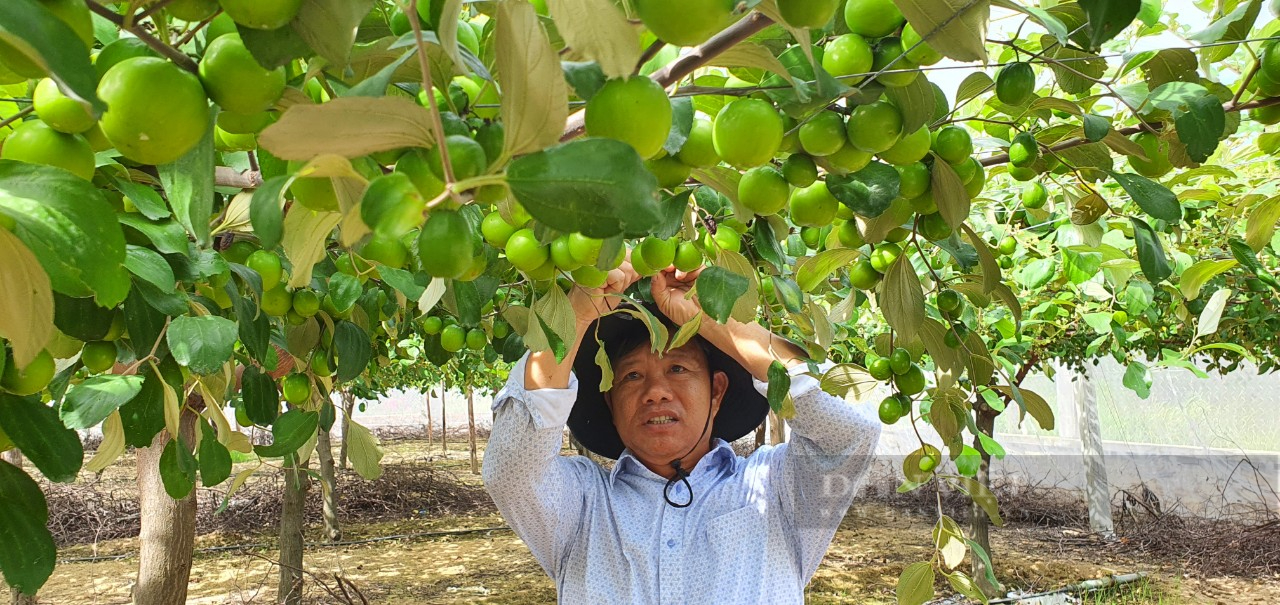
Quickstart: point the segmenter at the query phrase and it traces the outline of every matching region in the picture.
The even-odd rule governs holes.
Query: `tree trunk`
[[[472,388],[468,385],[467,392],[469,433],[470,458],[471,464],[471,472],[475,475],[479,475],[481,471],[478,459],[477,450],[477,439],[474,412],[474,393]]]
[[[761,423],[761,425],[756,429],[754,443],[756,449],[757,449],[764,445],[766,441],[766,428],[765,423]]]
[[[429,386],[424,391],[425,410],[426,420],[426,434],[427,444],[429,448],[434,443],[433,433],[434,431],[432,419],[431,402],[431,390]]]
[[[20,451],[16,449],[11,449],[0,455],[0,459],[20,469],[24,467],[24,459]],[[21,594],[17,589],[10,589],[12,599],[11,601],[12,605],[36,605],[37,601],[35,596]]]
[[[970,518],[970,538],[983,548],[994,565],[995,556],[992,551],[989,534],[990,520],[982,507],[975,503],[971,503]],[[981,557],[972,556],[971,574],[975,583],[983,593],[992,598],[1001,596],[1003,589],[998,582],[993,585],[987,578],[988,573],[994,577],[995,571],[994,567],[989,569]],[[999,414],[980,400],[974,404],[977,412],[976,423],[979,430],[989,437],[993,436],[995,420]],[[973,447],[980,452],[981,463],[975,479],[985,487],[990,488],[990,455],[982,446],[980,439],[975,437]]]
[[[343,389],[341,393],[343,405],[343,428],[340,443],[340,449],[338,467],[344,471],[347,469],[348,461],[348,446],[349,442],[348,438],[350,425],[355,406],[355,397],[350,391]]]
[[[785,421],[772,411],[768,412],[768,420],[770,428],[770,443],[774,445],[785,443],[786,439],[785,425]]]
[[[331,437],[329,431],[319,429],[317,439],[317,450],[320,475],[326,489],[322,489],[322,514],[324,522],[326,539],[330,542],[337,542],[341,540],[341,530],[338,515],[338,488],[336,482],[336,477],[334,459],[332,455]]]
[[[197,503],[194,490],[184,499],[175,501],[166,492],[159,472],[159,461],[170,436],[167,431],[161,431],[153,440],[151,446],[137,450],[137,476],[141,525],[138,578],[133,590],[133,602],[137,605],[169,605],[186,601],[194,544],[195,522]],[[199,395],[192,394],[180,417],[180,443],[193,445],[197,415],[191,409],[204,405]]]
[[[304,509],[309,480],[306,470],[308,461],[303,461],[286,467],[283,500],[281,514],[279,543],[280,553],[280,576],[277,602],[286,605],[300,605],[303,591],[304,520]]]
[[[441,442],[442,452],[447,452],[447,414],[446,416],[448,382],[446,380],[441,382],[441,392],[440,396],[441,410]]]

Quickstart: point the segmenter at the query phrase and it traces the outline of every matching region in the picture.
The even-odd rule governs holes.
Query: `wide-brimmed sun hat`
[[[568,425],[574,437],[591,452],[616,460],[625,448],[613,422],[611,412],[600,389],[602,371],[595,359],[600,347],[596,338],[605,343],[632,341],[649,342],[649,331],[645,322],[625,312],[615,312],[592,323],[585,335],[573,364],[578,383],[577,398],[568,420]],[[698,342],[706,353],[710,372],[724,372],[728,378],[728,387],[710,431],[710,436],[732,442],[750,433],[762,423],[769,409],[767,399],[755,389],[752,375],[733,358],[699,337],[689,342]],[[645,308],[666,325],[673,335],[679,329],[652,304],[646,304]]]

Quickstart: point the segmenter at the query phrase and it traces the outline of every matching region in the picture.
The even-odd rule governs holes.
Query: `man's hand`
[[[651,293],[659,309],[677,325],[683,325],[691,321],[702,310],[695,296],[688,296],[702,268],[687,273],[670,267],[655,274],[651,281]]]
[[[629,257],[619,267],[608,272],[605,284],[598,288],[574,287],[569,296],[579,327],[583,328],[612,310],[622,301],[619,296],[630,286],[641,278],[630,264]]]

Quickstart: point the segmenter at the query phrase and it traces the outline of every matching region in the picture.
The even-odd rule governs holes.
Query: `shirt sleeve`
[[[770,471],[769,491],[773,502],[782,507],[784,523],[789,525],[801,577],[807,582],[816,570],[868,471],[881,431],[881,424],[870,401],[848,401],[822,391],[818,379],[806,374],[808,367],[802,364],[791,368],[792,381],[789,393],[795,405],[795,416],[788,421],[792,430],[788,443],[761,452]],[[767,383],[756,379],[755,386],[762,394],[767,392]],[[822,373],[834,364],[826,363],[819,368]]]
[[[529,357],[527,353],[512,369],[507,383],[495,398],[493,406],[494,420],[491,434],[484,456],[482,477],[485,486],[500,512],[550,576],[555,579],[571,538],[576,532],[589,504],[588,482],[590,461],[580,456],[570,457],[560,456],[564,427],[576,398],[578,382],[574,376],[566,389],[526,389],[524,380],[526,363]]]

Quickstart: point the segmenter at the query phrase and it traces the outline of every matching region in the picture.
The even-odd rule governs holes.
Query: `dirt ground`
[[[350,523],[344,526],[344,541],[365,543],[310,548],[307,553],[307,603],[344,603],[328,591],[337,592],[336,575],[355,586],[368,602],[412,605],[454,603],[555,603],[555,587],[501,518],[490,509],[471,513],[379,522]],[[1072,528],[1012,524],[991,530],[999,577],[1007,586],[1027,592],[1047,591],[1082,580],[1145,571],[1151,579],[1136,594],[1084,601],[1088,603],[1258,605],[1280,603],[1280,577],[1246,579],[1237,577],[1204,578],[1179,570],[1176,565],[1118,553]],[[935,519],[882,502],[862,501],[851,510],[806,592],[808,603],[852,603],[879,605],[895,604],[894,585],[905,565],[928,557],[930,528]],[[274,603],[276,578],[271,531],[264,535],[214,533],[197,537],[197,553],[194,560],[188,604]],[[119,539],[61,549],[62,561],[40,595],[42,603],[76,605],[127,604],[136,572],[137,539]],[[434,462],[451,470],[462,483],[479,482],[469,471],[468,454],[461,443],[445,458],[433,453]],[[392,465],[424,456],[424,443],[391,443],[385,463]],[[124,558],[89,562],[69,562],[75,558],[118,555]],[[245,543],[268,544],[263,548],[218,550]],[[944,582],[937,584],[939,599],[953,594]],[[309,528],[310,539],[319,539],[318,519]]]

